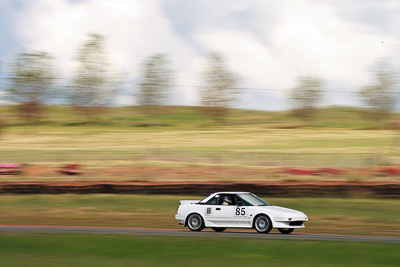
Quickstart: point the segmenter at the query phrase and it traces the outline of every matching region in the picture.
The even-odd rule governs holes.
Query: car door
[[[249,222],[248,207],[246,206],[240,206],[238,205],[236,196],[234,195],[225,194],[220,196],[220,202],[216,205],[213,206],[211,211],[212,213],[212,220],[217,226],[224,227],[245,227],[249,226]],[[233,203],[230,205],[222,205],[221,199],[227,196],[232,197]]]
[[[204,216],[205,214],[205,223],[206,227],[212,227],[217,226],[215,220],[216,219],[215,216],[217,211],[220,211],[220,203],[219,205],[220,199],[220,195],[216,195],[206,203],[204,205],[205,211]]]

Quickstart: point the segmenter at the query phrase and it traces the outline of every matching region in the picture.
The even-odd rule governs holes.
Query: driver
[[[230,196],[225,196],[223,200],[222,206],[223,205],[232,205],[232,200]]]

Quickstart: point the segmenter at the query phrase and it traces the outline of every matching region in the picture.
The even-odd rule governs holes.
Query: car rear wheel
[[[271,221],[268,216],[264,215],[260,215],[255,219],[254,223],[254,227],[258,233],[268,233],[270,232],[272,228],[272,224]]]
[[[278,228],[279,231],[283,234],[289,234],[294,231],[294,228]]]
[[[187,223],[188,227],[191,231],[201,231],[204,227],[204,222],[202,218],[199,214],[191,214],[188,219]]]
[[[222,231],[226,230],[226,228],[218,227],[212,227],[213,230],[217,232],[224,232]]]

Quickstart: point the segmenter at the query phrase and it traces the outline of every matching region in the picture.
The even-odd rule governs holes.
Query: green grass
[[[224,266],[329,266],[397,266],[400,259],[400,244],[343,242],[287,241],[214,238],[157,237],[119,236],[72,234],[49,234],[6,234],[0,233],[0,266],[137,266],[203,266],[207,265]]]
[[[252,110],[232,109],[229,110],[225,119],[224,125],[262,125],[271,128],[295,128],[299,127],[328,128],[375,129],[387,128],[388,124],[381,120],[377,123],[373,121],[369,120],[365,116],[365,110],[353,107],[332,106],[318,110],[316,115],[310,123],[305,124],[299,119],[294,117],[290,111],[273,112]],[[206,115],[201,107],[189,106],[170,106],[154,107],[160,111],[160,115],[155,118],[150,118],[145,115],[143,108],[139,106],[128,107],[124,106],[105,109],[100,113],[98,125],[107,126],[134,126],[141,127],[146,126],[148,122],[156,121],[165,127],[211,127],[220,126],[213,121],[210,117]],[[87,124],[87,118],[81,117],[72,107],[62,106],[46,106],[40,124],[45,125],[71,126]],[[7,120],[8,125],[15,126],[25,126],[27,123],[18,117],[14,107],[10,106],[0,106],[0,111]],[[395,119],[399,117],[399,114],[392,114],[390,119]]]
[[[201,199],[205,196],[189,196],[143,195],[8,195],[0,195],[0,224],[33,225],[111,226],[122,227],[141,227],[174,228],[180,229],[184,228],[178,225],[174,218],[180,199]],[[400,237],[400,217],[399,213],[400,207],[400,200],[352,198],[278,198],[264,197],[269,203],[303,211],[308,215],[310,221],[306,224],[306,228],[295,230],[302,233],[348,234],[394,236]]]

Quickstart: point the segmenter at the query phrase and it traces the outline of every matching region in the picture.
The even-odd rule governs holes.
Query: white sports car
[[[288,234],[297,228],[304,228],[304,222],[308,221],[308,217],[302,212],[286,208],[271,205],[254,194],[247,192],[217,192],[200,201],[196,200],[181,200],[175,219],[179,221],[179,224],[186,226],[193,231],[200,231],[206,227],[211,227],[214,231],[221,232],[228,228],[255,228],[258,233],[266,233],[270,232],[272,228],[277,228],[282,234]]]

